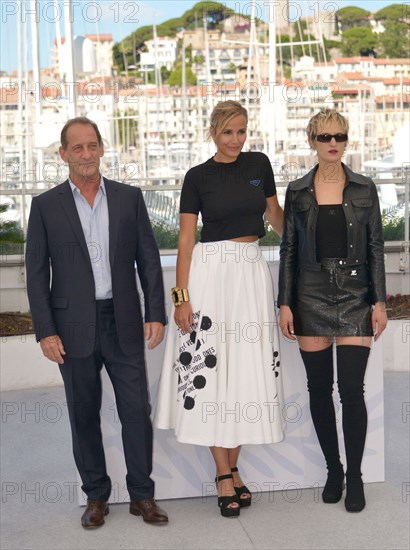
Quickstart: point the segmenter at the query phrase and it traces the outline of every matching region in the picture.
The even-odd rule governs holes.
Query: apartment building
[[[140,53],[140,66],[143,71],[150,70],[154,70],[155,66],[160,69],[163,65],[170,71],[177,57],[177,38],[163,37],[157,37],[156,39],[149,40],[145,42],[148,51]]]
[[[410,59],[401,58],[397,59],[385,59],[369,57],[341,57],[335,58],[334,63],[338,73],[343,72],[360,72],[366,77],[380,77],[389,78],[402,76],[407,78],[410,74]]]
[[[83,36],[75,36],[73,46],[74,54],[74,63],[76,75],[81,76],[87,75],[89,78],[111,76],[113,64],[113,52],[114,42],[112,34],[87,34]],[[68,60],[69,54],[65,37],[61,37],[61,61],[59,54],[57,40],[54,40],[53,59],[53,67],[56,78],[63,78],[67,74]]]

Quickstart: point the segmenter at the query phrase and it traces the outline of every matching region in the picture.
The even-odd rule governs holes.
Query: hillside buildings
[[[268,129],[272,122],[267,114],[273,104],[276,143],[275,154],[278,169],[294,161],[303,171],[313,160],[306,142],[305,131],[308,119],[323,106],[336,106],[353,121],[348,150],[364,159],[381,157],[391,146],[394,134],[409,123],[410,66],[409,59],[380,59],[369,57],[337,57],[319,62],[306,55],[295,61],[288,76],[277,73],[275,82],[269,82],[269,47],[267,39],[267,25],[260,24],[257,31],[258,46],[250,44],[250,20],[236,16],[225,20],[223,30],[204,30],[203,26],[181,32],[177,37],[157,37],[146,42],[138,63],[120,75],[116,74],[112,62],[113,39],[111,34],[91,34],[76,38],[76,84],[70,88],[64,72],[65,40],[61,41],[62,56],[57,55],[59,48],[55,45],[53,67],[41,71],[41,83],[28,82],[18,83],[16,75],[1,75],[0,122],[2,127],[0,146],[3,179],[9,177],[11,163],[19,159],[21,148],[31,141],[34,163],[36,158],[56,160],[60,129],[68,116],[68,105],[76,95],[77,113],[95,119],[102,129],[108,162],[114,159],[139,162],[143,174],[148,175],[151,167],[164,163],[180,171],[211,154],[211,148],[205,140],[210,111],[217,101],[231,99],[241,100],[250,111],[248,148],[267,150]],[[188,52],[197,78],[197,86],[156,86],[147,83],[147,73],[165,67],[169,71],[180,57],[183,48]],[[290,27],[287,1],[281,1],[278,23],[284,31]],[[39,101],[42,107],[41,118],[34,114]],[[325,32],[332,37],[337,30],[330,25]],[[313,34],[315,24],[312,19],[307,24]]]

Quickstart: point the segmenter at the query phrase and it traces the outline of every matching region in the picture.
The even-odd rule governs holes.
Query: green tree
[[[410,56],[410,37],[408,28],[406,24],[394,21],[390,19],[385,22],[385,31],[379,35],[379,43],[382,49],[382,55],[388,58],[405,58]]]
[[[306,20],[301,18],[298,22],[293,23],[293,32],[294,40],[296,41],[300,41],[308,38],[306,33],[307,29],[307,24]]]
[[[405,216],[403,215],[404,203],[401,202],[396,205],[382,211],[381,215],[383,228],[383,233],[385,241],[390,241],[394,240],[401,241],[409,241],[410,235],[405,236]]]
[[[194,63],[198,65],[202,65],[205,61],[205,57],[202,55],[195,55],[193,59]]]
[[[182,62],[178,60],[174,65],[169,77],[169,81],[168,82],[170,86],[182,86]],[[192,69],[189,65],[186,65],[186,85],[195,85],[197,82],[197,78]]]
[[[233,10],[218,2],[201,1],[197,3],[180,17],[170,19],[158,25],[156,29],[158,37],[168,36],[173,37],[182,29],[193,29],[195,26],[202,25],[203,18],[207,17],[207,24],[209,29],[217,28],[223,20],[235,13]],[[113,52],[113,57],[114,63],[120,71],[124,70],[124,54],[129,64],[133,64],[134,52],[133,53],[134,46],[138,55],[144,49],[146,41],[153,38],[153,25],[140,27],[120,42],[114,45]]]
[[[121,67],[123,67],[122,53],[121,52],[119,43],[115,43],[113,47],[113,65],[121,70]]]
[[[171,71],[166,68],[166,66],[162,66],[160,70],[161,74],[162,84],[166,84],[168,83],[171,72]]]
[[[342,31],[350,29],[354,27],[371,27],[368,19],[370,12],[364,9],[357,7],[350,6],[340,9],[336,13],[337,20],[341,23]]]
[[[292,51],[290,46],[282,46],[281,49],[281,54],[283,61],[283,65],[288,65],[291,61],[292,54],[291,51]],[[301,45],[293,46],[293,56],[298,58],[303,55],[303,51]],[[281,34],[278,43],[290,43],[291,41],[290,36],[286,34]],[[280,55],[278,52],[277,57],[279,61]],[[294,42],[297,39],[293,39]]]
[[[326,37],[324,37],[324,42],[327,60],[328,59],[331,57],[329,52],[331,51],[329,50],[336,48],[336,49],[340,49],[340,42],[336,40],[326,39]]]
[[[185,49],[185,56],[186,60],[188,60],[191,64],[192,62],[192,46],[190,43]],[[182,45],[181,47],[181,54],[182,52]]]
[[[399,21],[404,20],[409,18],[409,13],[410,9],[408,4],[403,3],[401,4],[393,4],[381,9],[374,14],[375,21],[384,21],[390,19],[395,21]]]
[[[206,17],[207,21],[207,25],[209,29],[216,29],[223,20],[235,13],[234,11],[222,3],[209,1],[202,1],[195,4],[191,9],[186,11],[182,17],[186,23],[192,27],[199,22],[202,24],[203,17]]]
[[[374,53],[374,49],[378,41],[376,34],[372,32],[369,28],[363,27],[357,27],[347,30],[342,33],[342,41],[340,47],[344,56],[367,55]]]

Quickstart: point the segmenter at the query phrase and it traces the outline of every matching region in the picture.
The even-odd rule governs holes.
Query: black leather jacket
[[[347,183],[343,192],[343,209],[346,217],[348,254],[342,265],[347,266],[367,265],[372,299],[373,303],[386,301],[383,233],[377,189],[373,181],[369,178],[352,171],[343,163]],[[278,304],[291,306],[294,298],[294,285],[299,268],[321,271],[321,263],[316,261],[316,225],[318,213],[318,206],[315,196],[313,182],[318,164],[310,172],[303,177],[289,183],[286,193],[284,213],[284,227],[280,251],[279,290]]]

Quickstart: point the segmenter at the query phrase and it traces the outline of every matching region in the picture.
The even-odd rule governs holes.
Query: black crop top
[[[201,214],[203,226],[201,234],[201,242],[206,242],[226,240],[249,235],[257,235],[261,237],[265,235],[263,216],[266,209],[266,198],[276,195],[276,188],[271,163],[265,154],[258,152],[241,152],[237,159],[231,163],[221,163],[210,159],[204,163],[190,169],[186,174],[181,192],[180,207],[180,213]]]
[[[319,211],[316,228],[316,253],[317,261],[321,261],[325,258],[347,258],[347,235],[346,218],[341,204],[334,205],[319,205]]]

